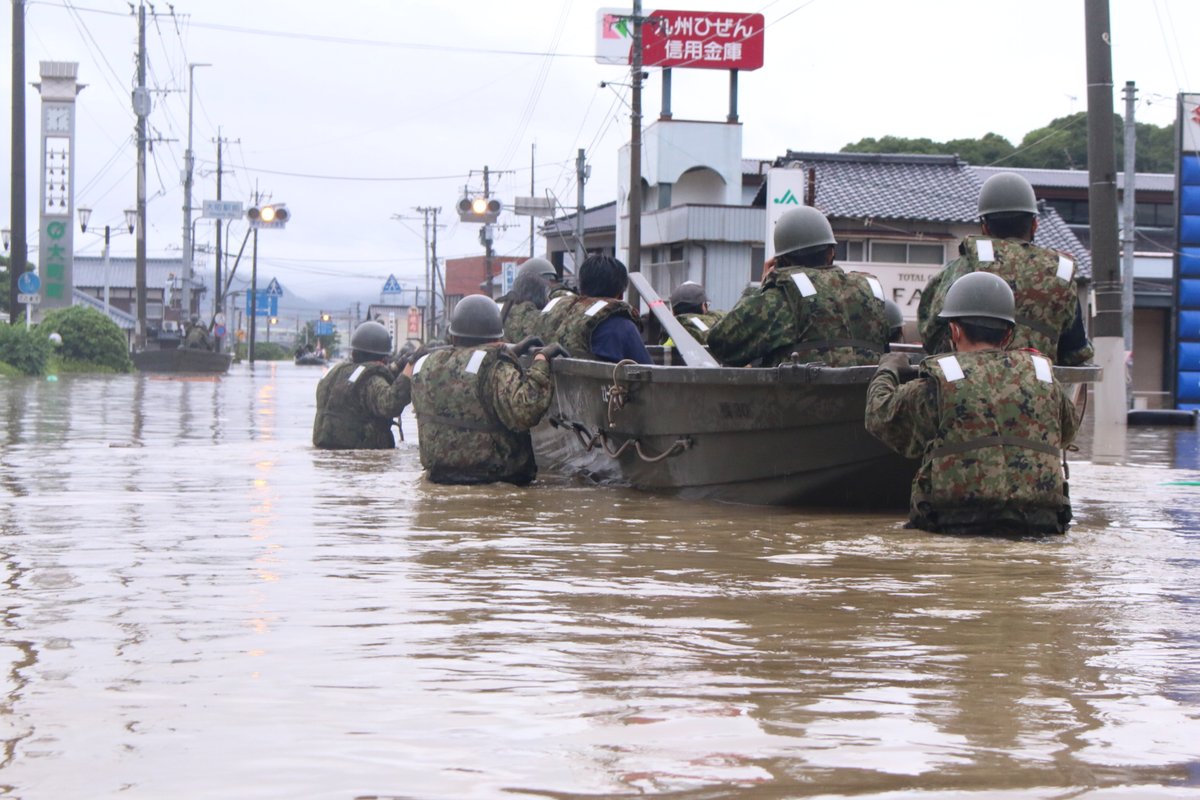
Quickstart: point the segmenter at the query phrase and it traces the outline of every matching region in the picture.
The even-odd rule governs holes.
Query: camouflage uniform
[[[677,315],[676,318],[701,345],[706,344],[710,330],[724,317],[723,312],[711,311],[703,314],[696,314],[692,313]],[[669,345],[672,341],[668,338],[664,343]]]
[[[210,350],[212,349],[208,331],[203,325],[197,323],[189,325],[184,341],[185,348],[194,349]]]
[[[637,323],[637,319],[629,305],[621,300],[605,298],[596,298],[567,294],[551,300],[543,309],[536,332],[546,345],[559,342],[574,358],[597,359],[591,349],[591,334],[602,321],[615,316],[624,316]]]
[[[902,385],[892,369],[879,369],[868,389],[865,425],[870,432],[902,456],[923,459],[912,485],[909,525],[928,530],[956,533],[1051,533],[1064,531],[1071,517],[1060,453],[1072,440],[1080,422],[1065,390],[1054,380],[1051,360],[1029,351],[990,350],[929,357],[922,363],[919,377]]]
[[[774,270],[765,277],[759,290],[744,296],[708,333],[707,344],[713,355],[725,364],[743,365],[760,358],[763,366],[772,366],[788,361],[793,352],[798,352],[802,361],[823,361],[832,366],[848,366],[877,363],[886,346],[889,334],[881,288],[877,280],[865,273],[856,272],[846,273],[837,265],[825,268],[795,267]]]
[[[524,301],[505,306],[503,314],[503,325],[505,340],[509,342],[517,342],[527,337],[537,333],[541,310],[532,302]]]
[[[1086,336],[1068,352],[1060,352],[1059,341],[1075,324],[1080,313],[1073,259],[1054,250],[1037,246],[1020,239],[997,239],[980,236],[969,236],[959,245],[960,256],[931,278],[922,293],[918,309],[919,332],[928,353],[950,352],[948,325],[937,317],[942,308],[946,292],[957,278],[974,271],[992,272],[1005,279],[1013,289],[1016,305],[1016,328],[1009,349],[1036,349],[1063,365],[1073,366],[1089,361],[1095,353]]]
[[[336,365],[320,380],[316,392],[317,406],[312,438],[314,446],[325,449],[388,449],[396,446],[391,429],[393,419],[399,416],[410,399],[410,381],[405,375],[395,376],[381,363],[355,363],[347,361]]]
[[[419,426],[420,459],[432,482],[454,484],[470,484],[504,481],[520,485],[530,483],[537,473],[529,431],[548,409],[552,395],[549,363],[538,359],[525,371],[501,343],[435,350],[418,360],[413,371],[413,403]]]

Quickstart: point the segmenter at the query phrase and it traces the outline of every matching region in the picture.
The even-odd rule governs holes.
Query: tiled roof
[[[584,209],[584,227],[585,231],[593,232],[608,229],[616,229],[616,204],[614,200],[604,204]],[[570,214],[549,220],[542,226],[542,236],[556,235],[558,231],[574,232],[576,214]]]
[[[932,221],[954,223],[972,222],[977,219],[976,202],[980,183],[967,164],[953,156],[837,153],[810,153],[789,151],[787,155],[776,160],[775,166],[815,171],[815,206],[828,216],[837,217]],[[765,186],[755,198],[754,205],[765,205]]]
[[[104,285],[105,277],[104,263],[102,257],[75,255],[73,262],[73,281],[75,286],[99,287]],[[146,258],[146,286],[150,288],[160,288],[166,286],[172,275],[182,275],[182,261],[178,258]],[[129,257],[118,257],[114,256],[110,258],[109,273],[109,288],[135,288],[136,259]],[[197,270],[193,275],[193,285],[199,289],[205,285]]]

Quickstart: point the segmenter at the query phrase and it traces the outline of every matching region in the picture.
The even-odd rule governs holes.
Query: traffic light
[[[327,322],[331,321],[331,315],[327,313],[321,313],[320,317],[322,322]]]
[[[481,196],[474,197],[464,197],[458,202],[456,207],[461,221],[479,223],[492,223],[497,221],[502,205],[498,199]]]
[[[268,204],[260,206],[251,206],[246,213],[251,228],[283,228],[290,219],[290,213],[287,208],[286,204]]]

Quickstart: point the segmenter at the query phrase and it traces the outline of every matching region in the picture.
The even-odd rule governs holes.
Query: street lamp
[[[0,229],[0,238],[2,236],[3,248],[6,253],[9,249],[11,241],[11,230],[8,228]]]
[[[111,230],[109,225],[105,225],[103,235],[104,241],[103,254],[104,276],[104,287],[103,300],[106,314],[111,314],[110,297],[110,245]],[[92,214],[92,208],[82,206],[77,209],[81,230],[86,233],[88,223]],[[136,209],[125,209],[124,213],[126,225],[129,234],[133,234],[136,226],[137,214]],[[99,235],[97,231],[95,235]]]

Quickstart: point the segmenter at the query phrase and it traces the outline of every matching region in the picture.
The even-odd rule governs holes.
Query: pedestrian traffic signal
[[[290,219],[290,213],[285,204],[267,204],[260,206],[253,206],[248,209],[247,215],[251,228],[283,228]]]
[[[456,207],[461,220],[465,222],[486,223],[496,222],[503,206],[498,199],[481,196],[475,197],[463,197],[458,203]]]

